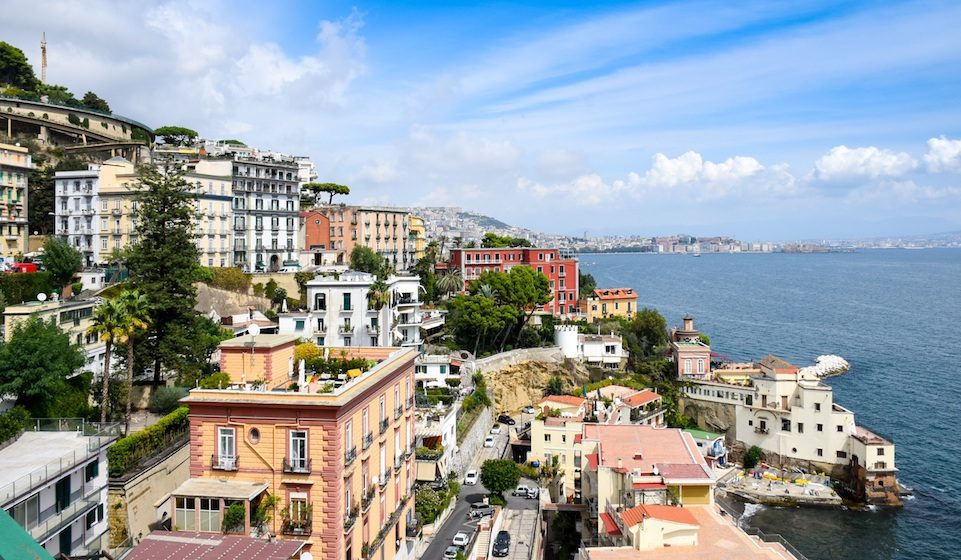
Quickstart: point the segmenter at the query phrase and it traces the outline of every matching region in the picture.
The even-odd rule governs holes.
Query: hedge
[[[0,448],[5,443],[17,437],[24,431],[26,422],[31,417],[25,408],[17,406],[11,409],[5,413],[0,415]]]
[[[3,295],[7,305],[12,305],[27,301],[35,301],[38,293],[50,294],[54,289],[54,284],[48,271],[29,273],[9,273],[0,275],[0,291]]]
[[[121,476],[134,466],[139,459],[157,453],[169,444],[171,438],[180,433],[185,433],[189,428],[188,407],[181,407],[164,417],[155,424],[121,439],[114,443],[107,451],[110,476],[114,477]]]

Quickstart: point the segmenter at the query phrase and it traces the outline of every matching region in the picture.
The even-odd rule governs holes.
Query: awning
[[[608,513],[600,513],[600,518],[603,523],[607,535],[612,536],[621,536],[622,534],[615,521],[612,516]]]
[[[252,500],[269,489],[267,483],[255,483],[243,481],[209,478],[194,478],[186,481],[173,491],[171,495],[178,496],[213,498],[222,498],[230,500]]]

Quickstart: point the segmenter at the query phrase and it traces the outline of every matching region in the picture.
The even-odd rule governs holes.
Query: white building
[[[420,310],[419,291],[419,279],[415,276],[392,276],[386,280],[390,294],[389,303],[378,311],[371,306],[367,294],[377,278],[372,274],[351,271],[335,276],[318,276],[307,282],[308,311],[280,315],[280,334],[296,334],[313,341],[320,346],[338,347],[351,346],[401,346],[421,348],[420,327],[423,317]]]
[[[57,172],[55,182],[55,219],[57,235],[65,237],[69,244],[83,254],[85,267],[102,262],[105,250],[101,250],[100,234],[95,225],[98,203],[99,165],[89,164],[87,170]]]
[[[0,450],[0,471],[4,474],[0,489],[0,506],[52,555],[86,555],[110,548],[107,542],[100,542],[107,534],[107,490],[108,468],[106,450],[119,436],[122,425],[86,423],[81,419],[37,419],[20,437]]]
[[[453,462],[458,451],[456,434],[457,414],[460,408],[460,401],[456,400],[452,405],[447,406],[439,405],[429,408],[418,408],[416,412],[415,427],[415,434],[417,443],[416,456],[416,480],[421,481],[432,481],[439,477],[446,477],[453,468]]]
[[[448,387],[455,382],[460,385],[461,379],[459,373],[452,373],[450,355],[433,355],[425,354],[419,356],[415,361],[415,381],[419,387]]]
[[[625,366],[629,354],[623,348],[620,336],[596,334],[579,334],[575,325],[555,325],[555,343],[561,350],[566,358],[579,359],[590,365],[607,369],[618,369]]]

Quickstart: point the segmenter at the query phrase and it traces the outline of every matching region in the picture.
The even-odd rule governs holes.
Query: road
[[[434,536],[425,552],[420,558],[427,560],[443,560],[443,554],[446,548],[451,545],[454,535],[461,530],[473,536],[478,520],[468,520],[467,514],[471,503],[482,501],[487,494],[487,490],[479,483],[475,485],[461,485],[454,511],[439,531]],[[491,448],[481,448],[473,462],[471,468],[478,470],[485,460],[500,458],[508,442],[507,426],[502,426],[502,433],[495,437],[495,446]],[[507,492],[507,508],[513,510],[536,509],[537,505],[536,501],[512,496]],[[535,485],[534,481],[522,479],[520,484]],[[458,473],[462,484],[464,473]]]

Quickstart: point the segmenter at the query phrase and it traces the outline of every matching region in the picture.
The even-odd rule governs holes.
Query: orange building
[[[300,212],[301,226],[301,234],[300,238],[302,242],[301,252],[308,254],[309,265],[323,265],[323,253],[332,251],[330,220],[324,211],[317,208]]]
[[[256,336],[245,335],[227,340],[219,344],[220,356],[220,371],[229,374],[233,383],[258,383],[262,381],[270,387],[280,382],[288,382],[294,371],[294,349],[300,339],[297,335],[260,334]]]
[[[611,317],[620,316],[631,320],[637,311],[637,293],[631,288],[600,288],[594,290],[591,296],[587,297],[587,318],[589,322],[593,322]]]
[[[232,504],[244,505],[244,532],[268,531],[281,537],[305,541],[314,558],[359,559],[365,551],[368,558],[399,560],[411,557],[413,544],[407,537],[407,529],[414,524],[412,490],[414,479],[414,360],[418,353],[414,349],[381,347],[332,349],[331,356],[368,359],[367,369],[342,375],[295,379],[274,373],[267,384],[257,387],[250,384],[223,390],[193,390],[183,402],[190,408],[190,479],[173,493],[173,524],[182,531],[220,532],[226,510]],[[267,495],[275,497],[277,503],[268,521],[261,513],[270,510]]]

